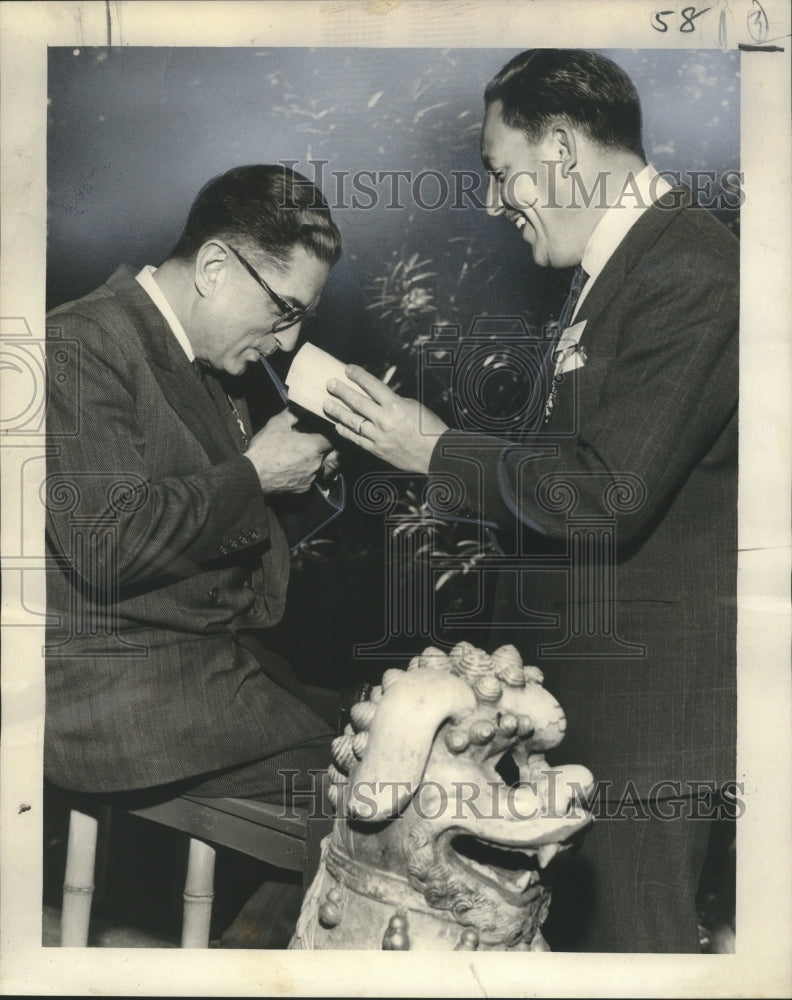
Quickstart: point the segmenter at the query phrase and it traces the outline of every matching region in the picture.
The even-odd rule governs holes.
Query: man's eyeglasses
[[[241,264],[254,279],[265,291],[282,315],[276,321],[272,327],[272,332],[276,332],[292,326],[302,320],[308,311],[308,307],[296,306],[291,305],[273,290],[248,261],[231,244],[226,244]]]

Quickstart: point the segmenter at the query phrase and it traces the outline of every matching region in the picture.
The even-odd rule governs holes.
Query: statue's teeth
[[[537,853],[537,860],[540,868],[545,868],[556,855],[559,850],[559,843],[554,843],[539,846]]]
[[[536,881],[537,877],[538,877],[536,872],[528,868],[523,874],[519,876],[515,882],[515,886],[518,891],[524,891],[532,882]]]

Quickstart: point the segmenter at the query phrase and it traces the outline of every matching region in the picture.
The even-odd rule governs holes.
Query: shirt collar
[[[136,276],[136,280],[147,293],[166,321],[190,362],[196,358],[187,334],[154,277],[156,270],[152,265],[146,265]]]
[[[577,303],[577,312],[594,282],[626,235],[651,205],[671,189],[671,185],[649,163],[637,175],[631,175],[632,183],[625,183],[620,200],[606,211],[591,234],[584,251],[581,264],[589,277]]]

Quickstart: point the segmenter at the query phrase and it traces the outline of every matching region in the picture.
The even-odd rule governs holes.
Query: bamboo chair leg
[[[66,871],[63,889],[63,899],[61,919],[61,947],[87,947],[93,890],[98,824],[96,818],[72,809],[70,815],[67,851]]]
[[[214,848],[199,840],[191,838],[184,895],[184,906],[181,948],[207,948],[209,944],[213,898],[215,854]]]

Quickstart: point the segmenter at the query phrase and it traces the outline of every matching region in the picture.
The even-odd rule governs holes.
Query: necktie
[[[204,391],[212,398],[212,394],[210,388],[207,382],[205,369],[197,359],[193,359],[191,363],[199,378],[199,380]]]
[[[213,377],[199,361],[196,359],[191,363],[198,374],[201,384],[216,406],[218,405],[220,396],[224,397],[225,403],[230,409],[237,424],[242,438],[243,448],[248,446],[248,436],[242,419],[231,397],[223,388],[217,379]]]
[[[574,271],[569,292],[562,308],[558,323],[558,336],[560,337],[564,329],[569,325],[582,290],[588,278],[587,272],[583,269],[582,265],[578,265]]]
[[[565,329],[570,325],[579,298],[589,276],[582,266],[578,264],[573,274],[569,292],[561,310],[557,326],[556,335],[550,347],[547,358],[547,375],[552,379],[550,389],[545,406],[544,423],[548,421],[554,407],[557,391],[557,384],[554,371],[549,370],[558,359],[558,347]]]

